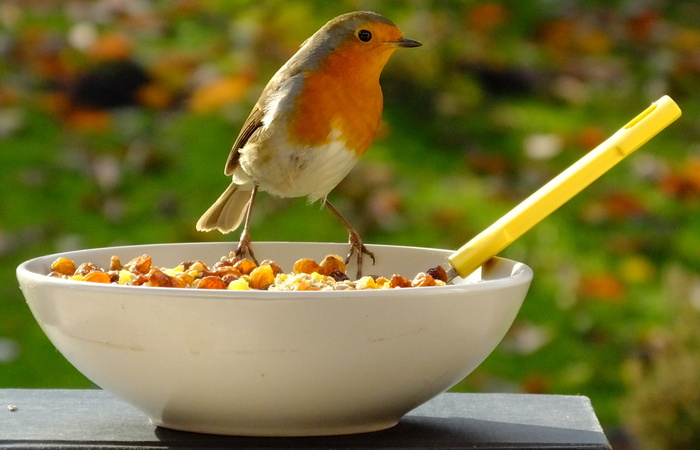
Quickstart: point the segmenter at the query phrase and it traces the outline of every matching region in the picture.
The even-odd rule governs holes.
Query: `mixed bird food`
[[[157,267],[153,263],[151,256],[144,254],[122,265],[118,256],[112,256],[108,268],[100,268],[89,262],[78,265],[71,259],[63,257],[56,259],[52,264],[48,276],[79,281],[121,285],[205,289],[290,291],[387,289],[413,287],[440,286],[447,284],[447,275],[444,267],[438,266],[419,273],[411,280],[395,274],[389,278],[381,276],[364,276],[356,280],[351,280],[346,274],[346,265],[339,255],[328,255],[319,263],[312,259],[300,259],[294,265],[291,272],[287,274],[275,261],[265,260],[258,264],[249,259],[241,259],[232,254],[222,258],[210,267],[201,260],[185,261],[172,268]]]

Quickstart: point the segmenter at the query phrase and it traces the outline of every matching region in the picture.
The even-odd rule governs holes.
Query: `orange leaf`
[[[577,140],[580,145],[586,149],[590,150],[596,147],[604,141],[606,136],[604,131],[598,126],[591,125],[583,128],[577,135]]]
[[[133,48],[131,41],[127,36],[119,33],[113,33],[101,37],[96,41],[90,49],[89,52],[92,57],[99,60],[109,60],[126,59],[132,54]]]
[[[626,292],[625,286],[618,278],[611,274],[593,274],[582,278],[579,287],[579,294],[585,298],[595,299],[612,302],[618,302],[623,300]]]
[[[682,167],[676,169],[661,180],[661,188],[668,194],[682,199],[686,199],[694,197],[700,194],[700,158],[694,157],[690,157]]]
[[[508,12],[503,4],[496,2],[486,2],[475,5],[468,12],[467,19],[467,23],[470,29],[488,32],[501,25],[506,21]]]
[[[70,112],[66,117],[66,121],[69,126],[80,131],[89,132],[97,132],[106,131],[110,129],[112,125],[112,115],[105,111],[86,109],[77,109]]]
[[[243,76],[235,76],[220,79],[204,85],[195,90],[190,99],[189,105],[192,110],[198,113],[204,113],[213,111],[226,105],[240,100],[246,93],[251,83],[250,78]]]
[[[644,43],[648,42],[661,22],[661,18],[656,11],[649,9],[643,9],[632,17],[629,21],[627,28],[628,35],[630,39],[638,43]]]
[[[165,109],[171,105],[174,97],[173,93],[165,87],[158,84],[148,84],[139,89],[136,95],[139,102],[145,106],[155,109]]]

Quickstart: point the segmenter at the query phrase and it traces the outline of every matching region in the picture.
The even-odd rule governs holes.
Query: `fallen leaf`
[[[245,76],[233,76],[216,80],[205,84],[194,91],[190,99],[189,105],[191,110],[198,113],[204,113],[214,111],[228,104],[239,101],[244,96],[251,84],[251,80]]]
[[[103,36],[97,39],[88,52],[90,56],[98,60],[113,60],[126,59],[131,56],[133,50],[133,46],[130,39],[122,33],[112,33]]]
[[[620,279],[614,275],[602,273],[589,275],[583,277],[580,282],[578,291],[580,296],[585,298],[613,302],[619,302],[624,299],[626,292],[626,288]]]

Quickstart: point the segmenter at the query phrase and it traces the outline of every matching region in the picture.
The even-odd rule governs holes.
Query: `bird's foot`
[[[237,248],[234,252],[235,256],[241,259],[245,258],[247,253],[257,266],[259,264],[253,252],[251,245],[251,238],[249,233],[245,229],[242,234]]]
[[[361,278],[362,272],[363,255],[368,255],[372,259],[372,263],[375,264],[376,260],[375,259],[374,253],[368,250],[362,241],[359,234],[353,229],[351,229],[349,235],[349,241],[350,247],[349,252],[345,261],[347,265],[355,254],[357,262],[357,279]]]

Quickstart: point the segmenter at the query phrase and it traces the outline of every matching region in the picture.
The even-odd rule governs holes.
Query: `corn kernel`
[[[303,273],[310,274],[314,272],[318,272],[319,268],[319,264],[312,259],[304,258],[299,260],[294,264],[293,269],[293,273],[298,274]]]
[[[106,273],[102,271],[97,270],[90,273],[84,276],[83,281],[87,282],[102,283],[106,284],[110,283],[110,276]]]
[[[346,266],[343,260],[340,256],[336,255],[327,255],[320,265],[318,272],[324,275],[328,275],[333,272],[337,270],[343,273],[347,272],[346,271]]]
[[[364,276],[357,281],[357,289],[378,289],[378,287],[374,279],[370,276]]]
[[[186,288],[188,285],[186,281],[181,277],[180,276],[176,276],[171,278],[172,282],[172,287],[179,288]]]
[[[272,269],[273,270],[273,274],[276,275],[283,273],[283,271],[279,265],[273,261],[266,259],[261,262],[260,265],[269,265]]]
[[[51,266],[51,270],[63,275],[74,275],[76,268],[74,261],[67,258],[61,257],[54,261]]]
[[[203,263],[199,261],[195,261],[190,267],[188,272],[192,272],[193,271],[198,273],[202,272],[205,268]]]
[[[210,276],[203,278],[197,283],[195,287],[199,289],[226,289],[227,287],[223,281],[219,278],[214,276]]]
[[[185,285],[185,286],[189,286],[193,284],[195,278],[191,276],[187,273],[182,272],[184,273],[179,273],[174,277],[183,281]]]
[[[270,265],[266,264],[267,265],[262,265],[253,269],[249,276],[249,284],[251,288],[256,289],[265,289],[274,282],[274,277],[273,269]]]
[[[319,282],[323,281],[325,277],[321,274],[318,272],[313,272],[311,275],[311,277],[314,281]]]
[[[174,269],[168,268],[166,268],[162,269],[162,272],[172,277],[174,277],[179,274],[177,273],[179,272]]]
[[[127,270],[120,270],[119,273],[118,284],[123,285],[131,282],[133,278],[131,273]]]
[[[243,278],[239,278],[230,282],[227,288],[227,289],[232,290],[248,290],[250,289],[247,281]]]
[[[379,289],[386,289],[390,288],[390,280],[384,277],[380,277],[375,280],[377,285]]]
[[[233,267],[243,274],[248,275],[258,266],[252,261],[247,259],[242,259],[234,264]]]

